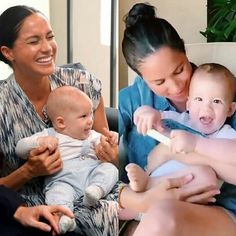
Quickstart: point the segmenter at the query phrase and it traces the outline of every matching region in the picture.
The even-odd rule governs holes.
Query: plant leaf
[[[230,34],[234,31],[235,35],[236,33],[236,19],[234,19],[234,20],[230,22],[229,26],[225,29],[224,34],[226,38],[228,38]]]

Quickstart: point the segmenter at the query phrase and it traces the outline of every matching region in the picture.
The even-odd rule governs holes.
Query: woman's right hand
[[[143,202],[145,202],[149,205],[146,206],[147,210],[154,202],[155,204],[158,199],[162,200],[167,199],[174,199],[188,202],[192,203],[203,204],[207,204],[215,201],[214,195],[219,194],[219,191],[216,186],[209,186],[205,187],[197,186],[189,186],[185,188],[186,187],[183,186],[192,181],[193,177],[191,174],[189,175],[178,178],[172,178],[161,181],[160,183],[144,192],[144,197]]]
[[[146,106],[142,106],[135,110],[134,115],[133,114],[134,123],[137,127],[138,134],[139,133],[146,136],[147,130],[154,128],[160,131],[160,132],[163,131],[163,128],[161,124],[161,116],[160,112],[153,108],[149,106],[145,105]]]
[[[185,188],[184,185],[185,185],[193,180],[193,175],[190,174],[182,177],[166,179],[157,184],[153,186],[149,189],[144,192],[136,192],[132,191],[129,187],[125,187],[120,193],[119,198],[119,202],[120,206],[129,209],[139,212],[145,213],[149,208],[156,204],[157,204],[158,200],[174,199],[188,202],[202,204],[206,204],[214,201],[214,196],[220,192],[215,186],[202,188],[203,187],[191,187]]]
[[[62,215],[63,214],[71,218],[75,218],[73,214],[69,209],[62,206],[50,205],[52,206],[40,205],[38,206],[31,207],[19,206],[17,209],[14,214],[14,219],[19,222],[26,227],[32,227],[37,228],[43,231],[50,232],[51,230],[54,232],[53,235],[58,235],[60,230],[58,226],[59,216],[56,218],[58,214]],[[46,219],[48,221],[43,223],[42,218]]]
[[[107,130],[109,129],[104,128],[104,134],[106,135],[101,135],[100,142],[96,147],[96,155],[98,156],[99,160],[106,162],[109,162],[117,166],[117,167],[119,166],[118,151],[118,134],[115,132]]]
[[[58,148],[57,147],[53,153],[50,152],[46,146],[42,146],[31,150],[28,158],[26,163],[28,171],[32,178],[39,176],[41,176],[50,175],[55,173],[62,169],[63,163],[61,159],[60,153]]]
[[[208,186],[202,187],[198,186],[194,186],[186,188],[183,187],[180,192],[181,192],[180,195],[181,196],[180,200],[181,200],[192,203],[201,204],[207,204],[212,203],[216,201],[215,195],[216,195],[220,194],[220,190],[215,186],[211,185],[213,186]]]

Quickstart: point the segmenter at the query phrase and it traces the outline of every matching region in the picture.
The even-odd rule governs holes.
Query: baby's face
[[[232,115],[232,111],[234,110],[234,104],[228,90],[227,81],[225,82],[224,78],[215,78],[216,75],[207,74],[202,72],[194,77],[191,82],[189,93],[189,98],[187,104],[187,108],[189,112],[191,124],[197,130],[205,134],[209,134],[213,133],[221,128],[224,124],[227,117]]]
[[[73,108],[65,115],[64,119],[66,128],[64,129],[63,133],[73,138],[81,140],[87,139],[89,135],[93,125],[93,116],[92,103],[86,99],[86,100],[81,99],[79,102],[74,103],[74,104]]]

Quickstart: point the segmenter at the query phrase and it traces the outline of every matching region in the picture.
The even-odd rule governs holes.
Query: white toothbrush
[[[170,147],[170,145],[171,141],[169,137],[166,136],[154,129],[150,129],[147,131],[147,135],[153,138],[169,147]]]

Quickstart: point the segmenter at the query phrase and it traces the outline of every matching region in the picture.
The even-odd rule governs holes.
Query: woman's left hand
[[[118,167],[119,162],[118,161],[118,144],[111,144],[108,137],[102,135],[100,140],[100,144],[96,147],[96,153],[98,157],[101,161],[107,162],[111,162],[112,163]]]

